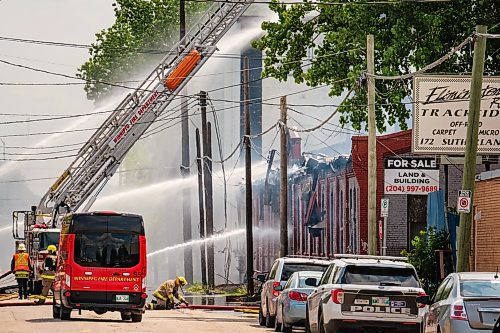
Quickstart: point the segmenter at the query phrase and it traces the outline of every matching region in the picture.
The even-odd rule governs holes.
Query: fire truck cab
[[[108,311],[119,311],[123,320],[141,321],[147,296],[146,291],[146,242],[143,219],[140,215],[111,212],[90,212],[86,213],[70,213],[63,217],[62,222],[56,276],[54,288],[53,317],[65,320],[70,320],[72,309],[89,310],[102,314]]]

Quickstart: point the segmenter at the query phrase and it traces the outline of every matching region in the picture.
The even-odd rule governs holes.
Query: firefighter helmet
[[[187,279],[186,281],[185,277],[181,276],[179,276],[178,275],[177,280],[179,284],[179,285],[183,286],[187,284]]]
[[[48,252],[50,253],[54,253],[58,250],[57,249],[55,245],[49,245],[47,248]]]
[[[26,251],[26,247],[24,243],[20,243],[18,246],[18,251]]]

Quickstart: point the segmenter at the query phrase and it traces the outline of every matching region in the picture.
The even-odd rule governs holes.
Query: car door
[[[447,277],[441,284],[433,297],[433,301],[432,305],[430,305],[426,320],[426,326],[425,333],[436,333],[439,321],[442,317],[444,308],[444,302],[449,294],[451,290],[453,283],[452,277]]]
[[[319,302],[321,301],[321,297],[325,289],[325,285],[329,283],[332,272],[335,266],[334,265],[330,265],[325,272],[322,277],[317,288],[315,288],[308,298],[308,306],[307,304],[308,312],[309,322],[312,332],[317,332],[317,322],[318,314],[317,314]]]
[[[267,280],[264,284],[262,289],[261,298],[262,310],[264,315],[266,316],[269,311],[268,306],[271,302],[271,298],[273,285],[279,265],[279,260],[276,260],[273,265],[271,269]]]
[[[289,298],[289,292],[291,288],[295,287],[297,279],[297,274],[293,274],[283,287],[283,290],[278,297],[277,302],[276,316],[278,317],[281,323],[283,320],[283,314],[282,310],[287,307],[290,301]]]

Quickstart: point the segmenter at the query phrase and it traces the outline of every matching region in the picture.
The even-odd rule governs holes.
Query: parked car
[[[423,329],[425,304],[417,303],[417,296],[426,295],[419,282],[415,268],[398,257],[385,257],[354,255],[338,255],[322,276],[319,286],[311,293],[307,300],[306,319],[306,331],[316,333],[333,332],[337,333],[354,332],[422,333]]]
[[[274,289],[277,285],[284,285],[294,272],[301,271],[316,271],[321,272],[325,271],[331,261],[318,259],[289,257],[283,257],[275,260],[268,275],[258,275],[257,279],[264,283],[263,284],[261,294],[261,300],[259,312],[259,325],[271,328],[275,326],[276,306],[276,300],[280,293],[280,292]]]
[[[466,273],[453,273],[447,276],[440,285],[436,293],[430,301],[429,297],[425,297],[425,303],[430,305],[428,313],[426,315],[426,322],[425,333],[453,333],[457,332],[464,333],[491,333],[500,315],[500,278],[498,274],[494,273],[486,273],[468,272]]]
[[[305,271],[301,271],[293,273],[284,286],[278,285],[274,289],[281,292],[277,299],[277,306],[275,324],[275,332],[292,332],[292,326],[304,326],[305,322],[306,308],[306,304],[307,298],[318,284],[323,272]]]

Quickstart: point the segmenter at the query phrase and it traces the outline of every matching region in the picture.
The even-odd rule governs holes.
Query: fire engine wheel
[[[131,320],[132,317],[131,314],[125,313],[126,312],[121,312],[121,319],[124,321]]]
[[[60,311],[59,307],[55,304],[55,300],[52,305],[53,314],[53,318],[55,319],[59,319],[60,317]]]
[[[60,319],[63,320],[70,320],[71,318],[71,310],[70,308],[66,308],[62,303],[60,306]]]
[[[132,322],[141,322],[142,320],[142,313],[132,313],[131,316]]]

